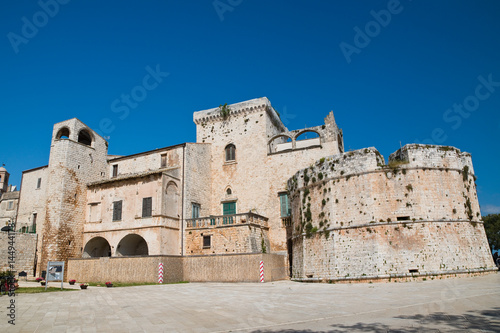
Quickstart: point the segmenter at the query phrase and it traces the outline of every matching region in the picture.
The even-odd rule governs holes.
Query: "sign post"
[[[47,274],[46,279],[45,290],[47,290],[49,280],[50,281],[60,281],[61,283],[61,291],[63,288],[63,283],[64,269],[65,263],[62,261],[49,261],[47,264]]]

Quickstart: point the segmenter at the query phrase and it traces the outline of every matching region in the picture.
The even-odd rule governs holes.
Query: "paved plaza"
[[[37,294],[20,294],[15,297],[16,311],[15,327],[7,323],[6,308],[10,299],[6,296],[0,297],[2,309],[0,332],[335,332],[500,332],[500,274],[496,273],[477,277],[468,277],[416,282],[404,282],[348,284],[310,284],[285,281],[261,284],[247,283],[195,283],[114,288],[90,287],[86,290]]]

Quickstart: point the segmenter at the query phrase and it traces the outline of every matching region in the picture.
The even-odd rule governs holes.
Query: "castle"
[[[496,269],[493,263],[480,217],[471,156],[452,147],[407,145],[390,156],[388,166],[376,149],[370,148],[344,153],[343,133],[336,123],[332,111],[326,117],[323,125],[292,131],[287,129],[266,97],[235,104],[196,112],[193,117],[196,127],[196,143],[186,143],[127,156],[108,155],[108,142],[76,118],[54,124],[48,165],[23,172],[16,224],[18,232],[36,231],[36,275],[40,275],[49,260],[83,259],[70,262],[73,267],[101,258],[121,258],[162,256],[176,258],[205,258],[268,253],[281,260],[295,280],[336,280],[414,275],[483,272]]]

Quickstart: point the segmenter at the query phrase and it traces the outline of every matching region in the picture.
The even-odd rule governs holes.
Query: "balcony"
[[[268,218],[254,213],[249,212],[247,213],[235,214],[231,215],[213,216],[198,218],[186,219],[187,223],[187,228],[212,228],[233,226],[245,224],[255,224],[259,225],[263,227],[268,227]]]

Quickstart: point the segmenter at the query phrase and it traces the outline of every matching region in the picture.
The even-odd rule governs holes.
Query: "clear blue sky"
[[[472,154],[483,214],[500,212],[499,148],[500,112],[500,1],[256,1],[242,0],[192,1],[113,1],[43,0],[45,12],[37,1],[0,2],[1,63],[0,96],[1,141],[0,160],[11,173],[11,184],[20,185],[21,171],[48,164],[52,125],[75,116],[94,129],[104,129],[110,144],[109,153],[124,155],[195,140],[195,128],[191,112],[264,96],[269,98],[289,129],[320,125],[329,111],[333,110],[338,123],[344,132],[346,150],[375,146],[386,158],[402,144],[425,141],[455,146]],[[163,73],[158,82],[148,81],[146,91],[143,82],[148,67]],[[133,93],[136,99],[127,106],[120,96]]]

